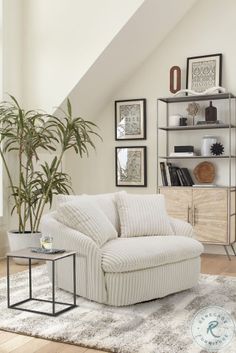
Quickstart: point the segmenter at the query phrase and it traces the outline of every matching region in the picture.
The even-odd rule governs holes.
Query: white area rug
[[[193,317],[198,310],[209,305],[214,305],[223,307],[236,319],[236,278],[231,277],[202,275],[197,287],[165,298],[127,307],[116,308],[94,303],[79,297],[77,303],[80,306],[55,318],[42,315],[29,313],[7,308],[6,299],[6,278],[0,279],[0,328],[4,330],[21,333],[33,336],[61,341],[94,348],[123,353],[205,353],[192,339],[190,324]],[[45,265],[33,269],[33,295],[42,298],[50,298],[51,292],[51,286],[47,277]],[[11,276],[12,302],[27,298],[28,292],[28,272],[26,271]],[[73,300],[71,294],[57,289],[57,299],[65,301]],[[236,342],[235,337],[230,344],[219,352],[236,353]],[[30,303],[32,309],[45,309],[44,304]]]

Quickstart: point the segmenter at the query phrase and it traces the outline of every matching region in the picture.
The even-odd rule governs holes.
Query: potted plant
[[[61,171],[61,163],[65,152],[71,149],[82,158],[84,154],[88,155],[88,147],[96,148],[91,138],[94,135],[100,137],[96,131],[96,125],[79,117],[73,117],[72,112],[71,103],[67,99],[67,111],[60,110],[62,114],[60,118],[54,115],[45,114],[34,110],[24,111],[13,96],[10,96],[11,102],[0,102],[0,155],[8,178],[11,198],[14,203],[10,214],[16,213],[18,226],[16,230],[7,232],[11,251],[16,250],[29,246],[39,246],[39,240],[41,236],[40,229],[40,221],[47,204],[51,207],[54,195],[59,194],[68,194],[71,190],[71,181],[69,175]],[[41,151],[56,154],[51,162],[41,161],[39,156]],[[16,162],[16,170],[11,170],[8,157],[12,154]],[[18,262],[23,263],[18,258]]]

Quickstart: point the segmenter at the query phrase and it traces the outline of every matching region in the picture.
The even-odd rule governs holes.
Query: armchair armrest
[[[170,217],[169,218],[170,222],[173,230],[176,236],[177,235],[185,236],[193,238],[194,236],[194,231],[192,225],[185,221]]]
[[[87,297],[87,298],[101,302],[105,302],[106,300],[105,276],[102,267],[101,251],[97,244],[90,238],[84,234],[65,225],[59,222],[55,218],[55,212],[51,212],[51,213],[44,215],[42,219],[41,226],[42,233],[49,234],[53,237],[53,246],[56,248],[61,248],[70,250],[74,250],[78,252],[77,257],[77,294]],[[66,282],[69,272],[69,268],[65,265],[61,266],[62,260],[57,266],[59,273],[57,278],[60,278],[59,287],[66,289]]]
[[[99,249],[96,243],[90,238],[84,234],[57,221],[54,217],[55,212],[53,212],[43,216],[41,226],[42,233],[49,234],[53,237],[53,242],[55,247],[60,247],[65,248],[71,250],[78,250],[78,253],[85,256],[91,254],[91,252],[98,252]]]

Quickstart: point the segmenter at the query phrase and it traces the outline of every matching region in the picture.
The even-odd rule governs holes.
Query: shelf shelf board
[[[178,189],[182,188],[187,189],[185,188],[196,189],[217,189],[215,188],[220,189],[228,189],[235,190],[236,186],[225,186],[221,185],[209,186],[204,185],[200,186],[200,185],[196,187],[195,185],[195,187],[191,186],[175,186],[169,185],[165,186],[161,185],[158,185],[158,188],[178,188]]]
[[[203,125],[198,125],[180,126],[163,126],[159,127],[160,130],[171,131],[196,130],[215,129],[222,129],[235,128],[236,126],[231,124],[201,124]]]
[[[183,96],[179,96],[163,98],[159,98],[158,100],[159,100],[166,103],[174,103],[183,102],[196,101],[215,100],[224,99],[235,98],[235,96],[231,93],[217,93],[219,94],[201,95],[197,95]]]
[[[222,159],[226,159],[228,158],[229,160],[230,156],[228,155],[222,155],[220,156],[159,156],[159,159],[220,159],[224,158]],[[232,155],[231,154],[231,158],[236,158],[236,156]]]

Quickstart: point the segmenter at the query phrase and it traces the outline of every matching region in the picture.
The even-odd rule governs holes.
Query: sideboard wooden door
[[[215,189],[193,189],[193,205],[192,224],[194,228],[198,240],[207,243],[215,244],[219,243],[224,244],[228,243],[228,189]]]
[[[169,216],[183,220],[188,222],[191,223],[192,215],[192,189],[187,187],[183,188],[167,187],[162,187],[164,188],[160,188],[160,193],[164,195],[165,196],[166,208],[169,215]]]

